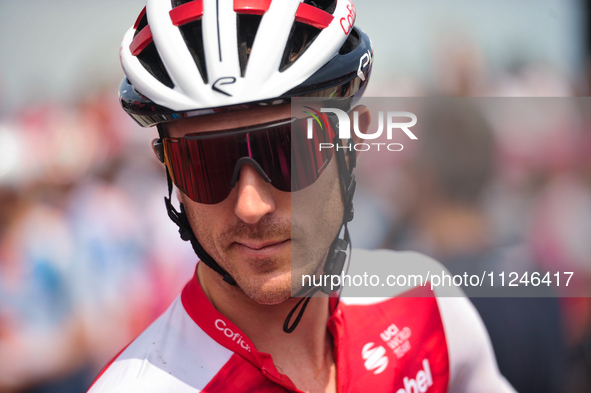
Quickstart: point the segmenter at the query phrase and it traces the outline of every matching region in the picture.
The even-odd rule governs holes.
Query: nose
[[[264,180],[252,165],[243,165],[240,171],[240,176],[235,185],[237,191],[237,195],[234,209],[237,217],[247,224],[255,224],[267,214],[276,210],[276,202],[273,196],[274,189],[272,185]]]

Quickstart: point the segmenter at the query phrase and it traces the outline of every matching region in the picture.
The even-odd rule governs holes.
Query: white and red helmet
[[[134,25],[124,36],[120,52],[122,66],[126,75],[120,87],[119,93],[122,106],[138,123],[145,127],[180,118],[289,102],[290,97],[304,96],[358,99],[363,92],[371,72],[373,53],[369,38],[354,25],[356,13],[351,0],[149,0]]]

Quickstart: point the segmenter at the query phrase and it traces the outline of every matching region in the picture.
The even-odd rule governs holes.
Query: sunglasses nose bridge
[[[270,184],[271,180],[261,167],[253,158],[249,157],[244,157],[239,159],[236,163],[232,177],[230,187],[233,188],[238,180],[242,167],[247,164],[251,165],[264,180]]]

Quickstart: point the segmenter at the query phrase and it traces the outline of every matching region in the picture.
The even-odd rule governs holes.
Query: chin
[[[262,305],[276,305],[284,302],[291,298],[291,274],[287,274],[282,276],[265,279],[253,280],[243,283],[238,282],[239,286],[246,295],[248,297],[255,302]]]

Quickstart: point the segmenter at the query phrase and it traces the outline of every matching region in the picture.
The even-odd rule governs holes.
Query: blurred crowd
[[[47,102],[24,108],[0,120],[0,392],[83,392],[103,365],[159,315],[176,296],[194,268],[196,259],[189,245],[181,241],[163,206],[166,184],[164,170],[148,146],[155,130],[141,129],[120,110],[114,86],[107,92],[99,91],[71,104]],[[508,270],[575,271],[575,278],[567,298],[504,300],[473,299],[489,329],[502,371],[521,392],[591,392],[591,110],[590,100],[566,98],[537,100],[512,98],[465,101],[433,100],[419,117],[420,140],[397,155],[364,157],[359,161],[355,219],[351,228],[354,247],[416,249],[443,261],[451,271],[481,266]],[[565,76],[540,63],[522,63],[494,75],[486,71],[486,61],[472,43],[460,40],[441,44],[432,81],[376,81],[370,94],[388,96],[425,96],[564,97],[588,94],[584,79]]]
[[[99,92],[74,105],[45,104],[27,108],[0,122],[0,371],[0,392],[84,392],[102,366],[159,315],[179,292],[185,281],[190,277],[196,258],[188,245],[181,241],[166,213],[163,200],[166,182],[162,166],[153,155],[149,145],[153,133],[138,126],[119,108],[116,92]]]

